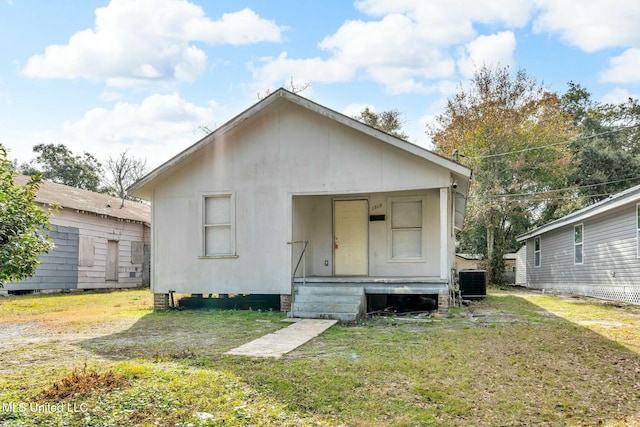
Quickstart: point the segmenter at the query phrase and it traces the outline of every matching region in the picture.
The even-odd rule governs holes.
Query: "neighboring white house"
[[[462,227],[471,172],[468,168],[280,88],[141,179],[129,189],[133,195],[152,201],[152,289],[156,298],[156,307],[165,307],[168,292],[199,294],[280,294],[283,309],[288,309],[293,295],[293,316],[355,318],[365,310],[367,294],[436,294],[441,307],[447,307],[454,274],[454,228]],[[295,270],[295,293],[292,277]],[[300,256],[307,241],[305,255]]]
[[[119,198],[92,192],[51,182],[43,181],[36,195],[35,202],[47,209],[56,204],[61,207],[59,211],[52,213],[50,234],[56,246],[51,252],[41,255],[35,276],[16,283],[5,284],[2,292],[14,292],[48,290],[134,287],[149,282],[149,255],[145,258],[145,252],[149,253],[150,233],[150,208],[148,204],[125,200],[124,206]],[[18,175],[14,177],[16,185],[25,185],[29,177]]]
[[[529,287],[589,296],[605,299],[623,301],[640,304],[640,186],[636,186],[522,235],[518,237],[518,241],[526,243],[526,283]]]

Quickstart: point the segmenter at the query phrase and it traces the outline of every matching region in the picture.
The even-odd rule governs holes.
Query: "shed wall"
[[[525,244],[517,251],[516,256],[516,266],[515,285],[526,285],[527,281],[527,248]]]
[[[42,254],[39,259],[40,263],[33,277],[27,278],[18,283],[13,283],[5,284],[3,290],[9,291],[26,290],[76,289],[78,286],[78,263],[79,231],[77,227],[67,227],[60,225],[53,224],[50,231],[48,233],[53,240],[56,247],[51,252]]]
[[[52,228],[50,234],[56,246],[50,253],[41,255],[40,260],[41,264],[38,268],[34,277],[26,279],[18,283],[12,283],[5,285],[4,291],[23,290],[80,289],[133,287],[143,283],[144,245],[149,243],[149,235],[144,230],[146,226],[138,222],[126,221],[79,212],[71,209],[62,209],[52,214],[51,219]],[[117,281],[106,281],[106,270],[107,241],[118,241],[118,268]]]

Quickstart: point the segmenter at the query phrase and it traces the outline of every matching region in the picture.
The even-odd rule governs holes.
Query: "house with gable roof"
[[[34,201],[47,210],[56,204],[60,208],[52,212],[50,220],[51,229],[47,231],[56,246],[53,250],[40,256],[40,263],[34,276],[17,283],[7,283],[0,291],[12,293],[81,289],[134,287],[149,283],[150,237],[150,206],[146,203],[120,199],[109,195],[97,193],[47,181],[42,181]],[[25,185],[29,177],[17,174],[14,178],[16,185]]]
[[[282,307],[296,317],[335,318],[354,321],[366,312],[369,304],[389,296],[431,296],[442,310],[448,306],[456,275],[454,230],[462,227],[471,174],[468,168],[423,148],[397,138],[284,89],[277,90],[145,176],[129,188],[129,193],[152,202],[152,261],[151,286],[157,308],[167,307],[169,292],[193,294],[280,294]]]
[[[516,240],[523,243],[521,266],[524,271],[526,285],[532,288],[640,304],[640,186],[635,186],[591,205],[518,236]]]

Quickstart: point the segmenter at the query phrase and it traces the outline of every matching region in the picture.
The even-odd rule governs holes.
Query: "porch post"
[[[449,207],[448,198],[449,189],[445,187],[440,189],[440,279],[448,279],[449,275],[448,257],[449,255],[449,231],[448,229],[449,225],[448,218],[449,220],[448,205]]]

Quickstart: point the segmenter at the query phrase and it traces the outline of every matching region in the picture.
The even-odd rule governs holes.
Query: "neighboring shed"
[[[590,296],[605,299],[623,301],[640,304],[640,186],[636,186],[578,211],[519,236],[517,240],[526,243],[526,282],[529,287]]]
[[[40,256],[40,264],[34,276],[17,283],[6,284],[2,291],[7,292],[72,289],[113,288],[132,287],[149,283],[150,237],[150,208],[149,204],[125,200],[124,205],[118,198],[43,180],[35,199],[36,203],[48,209],[55,204],[61,207],[60,211],[52,213],[50,234],[56,246],[53,251]],[[14,178],[17,185],[25,185],[29,177],[18,175]]]
[[[504,265],[504,272],[503,276],[506,283],[510,284],[514,284],[516,281],[516,257],[517,257],[515,253],[508,253],[503,255]]]
[[[471,171],[466,167],[376,129],[280,88],[143,178],[129,189],[133,195],[152,201],[153,254],[152,287],[158,307],[166,307],[168,292],[199,294],[280,294],[283,307],[299,317],[330,317],[353,321],[366,310],[368,298],[373,294],[378,304],[385,295],[434,295],[442,309],[447,308],[454,275],[454,230],[463,224]]]
[[[456,253],[456,267],[458,271],[468,269],[473,270],[482,268],[481,262],[484,258],[484,256],[480,254],[474,254]],[[504,280],[508,283],[514,283],[515,277],[515,273],[516,255],[512,253],[503,254],[504,264]]]
[[[516,254],[515,281],[515,285],[526,286],[526,245],[520,248]]]
[[[456,267],[457,271],[468,269],[476,269],[480,268],[479,264],[483,257],[482,255],[474,254],[456,253]]]

